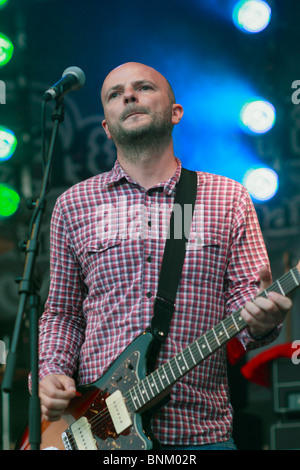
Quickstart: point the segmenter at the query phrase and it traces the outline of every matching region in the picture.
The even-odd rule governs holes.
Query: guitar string
[[[99,411],[96,416],[92,418],[79,429],[83,430],[91,426],[92,429],[97,430],[101,424],[102,428],[107,422],[112,423],[111,415],[108,409],[106,409]],[[280,288],[274,285],[279,281],[281,285],[285,280],[289,281],[287,283],[288,290],[286,296],[290,291],[291,289],[295,287],[295,281],[292,279],[291,281],[286,278],[286,276],[291,273],[289,271],[283,278],[277,281],[271,286],[265,290],[267,291],[271,288],[280,292]],[[240,330],[236,330],[235,324],[231,324],[226,330],[230,337],[225,342],[220,345],[217,342],[215,338],[215,340],[219,348],[225,345],[232,337],[231,335],[235,333],[238,334]],[[193,353],[199,353],[197,345],[204,337],[218,328],[220,325],[219,323],[216,327],[210,330],[204,335],[189,346],[190,350],[193,346],[194,350]],[[130,390],[137,388],[139,388],[142,383],[146,382],[147,378],[151,377],[155,372],[159,374],[158,369],[151,374],[140,381],[137,385],[132,387]],[[134,403],[130,395],[130,391],[127,391],[123,398],[126,402],[130,397],[134,405]],[[176,355],[164,364],[165,368],[167,365],[171,368],[170,362],[175,360]],[[73,442],[71,443],[76,443],[75,437],[70,436],[68,440]],[[229,319],[233,316],[239,312],[235,312],[224,320],[225,321]],[[202,359],[202,356],[200,360],[195,366],[199,364],[203,360],[209,356],[204,356]],[[188,348],[178,354],[184,355]],[[129,411],[133,412],[139,411],[138,409]],[[123,401],[121,397],[119,403]],[[265,291],[264,292],[258,295],[263,295]],[[186,372],[183,374],[180,374],[184,376]],[[144,405],[139,408],[141,409]],[[181,377],[179,375],[178,379]]]

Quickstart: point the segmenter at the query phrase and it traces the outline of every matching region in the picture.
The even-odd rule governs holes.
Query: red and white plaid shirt
[[[162,235],[165,222],[164,217],[157,218],[157,208],[172,207],[182,164],[178,159],[177,171],[168,181],[146,190],[125,173],[117,161],[113,169],[75,185],[60,196],[54,209],[51,226],[51,279],[49,295],[40,324],[40,378],[52,373],[64,373],[72,377],[77,369],[78,384],[93,383],[134,339],[149,326],[153,313],[153,302],[156,293],[165,240]],[[198,189],[196,207],[200,208],[191,228],[191,249],[187,250],[173,318],[168,338],[160,353],[159,364],[164,363],[253,297],[258,285],[258,271],[260,266],[268,264],[268,258],[255,212],[250,197],[243,186],[227,178],[198,171]],[[164,444],[186,445],[211,443],[229,439],[231,435],[232,411],[229,401],[226,371],[226,349],[222,348],[194,369],[172,388],[170,402],[158,412],[152,427],[156,436]],[[238,336],[247,349],[258,346],[245,330]],[[136,213],[142,214],[140,223]]]

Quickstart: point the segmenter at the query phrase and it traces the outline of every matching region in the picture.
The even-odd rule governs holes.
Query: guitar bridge
[[[71,443],[70,439],[70,435],[68,431],[66,431],[62,433],[62,440],[66,451],[67,450],[74,450]]]

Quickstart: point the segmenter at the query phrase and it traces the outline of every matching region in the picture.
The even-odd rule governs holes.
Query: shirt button
[[[152,257],[150,256],[148,256],[147,259],[146,259],[149,264],[152,260]]]
[[[151,298],[152,297],[152,293],[151,292],[147,292],[146,294],[147,298]]]
[[[148,226],[151,227],[151,220],[148,221]]]

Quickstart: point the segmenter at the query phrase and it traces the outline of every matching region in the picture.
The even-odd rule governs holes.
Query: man
[[[51,236],[51,282],[49,295],[41,321],[40,344],[40,395],[43,415],[50,421],[59,419],[64,409],[75,395],[76,387],[73,377],[76,372],[79,385],[94,382],[120,354],[130,342],[150,324],[165,240],[162,236],[141,236],[145,232],[136,230],[133,237],[127,231],[134,217],[130,211],[132,206],[139,205],[146,208],[146,220],[142,230],[151,229],[151,208],[172,205],[181,170],[181,162],[174,156],[172,136],[173,126],[179,123],[183,115],[183,108],[175,100],[173,92],[168,82],[159,72],[145,65],[131,62],[117,67],[104,80],[101,95],[105,117],[102,124],[108,138],[114,141],[117,151],[117,162],[110,172],[96,176],[69,189],[58,200],[52,217]],[[242,186],[226,178],[198,172],[198,190],[196,203],[203,208],[201,224],[202,241],[197,249],[187,251],[169,336],[159,355],[158,363],[163,363],[234,311],[243,306],[242,316],[249,326],[239,336],[245,348],[249,349],[266,344],[277,337],[280,323],[291,306],[291,300],[276,293],[251,301],[259,289],[265,289],[271,282],[269,263],[256,216],[250,198]],[[229,402],[224,349],[219,349],[216,353],[187,375],[172,390],[170,402],[158,412],[153,423],[154,433],[163,445],[180,446],[219,445],[223,448],[233,448],[231,441],[232,410]],[[120,212],[119,201],[125,201],[128,211],[119,232],[106,236],[104,230],[99,230],[99,208],[110,206]],[[158,229],[161,234],[162,222],[158,219]]]

